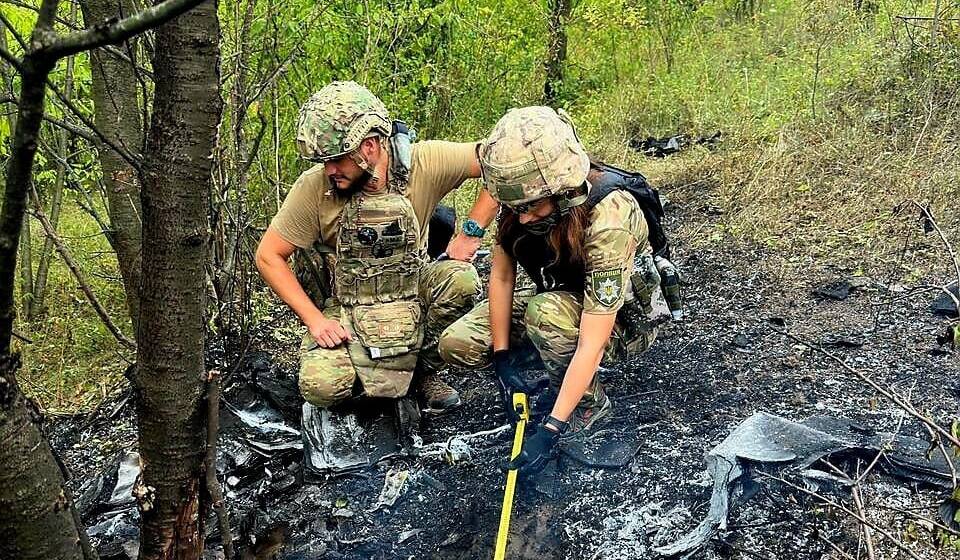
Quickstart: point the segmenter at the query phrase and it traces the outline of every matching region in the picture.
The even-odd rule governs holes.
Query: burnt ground
[[[618,417],[610,437],[639,447],[629,466],[620,470],[590,469],[565,460],[558,475],[539,485],[520,483],[507,558],[656,558],[652,547],[669,543],[697,525],[706,513],[712,487],[703,456],[754,411],[765,411],[798,421],[816,414],[849,418],[870,429],[927,437],[921,425],[828,359],[774,331],[781,328],[823,344],[848,363],[911,398],[915,405],[946,425],[960,414],[960,361],[935,341],[947,323],[929,312],[930,296],[906,297],[889,306],[875,303],[904,294],[881,278],[853,279],[854,288],[844,300],[814,295],[813,290],[850,277],[841,270],[811,262],[803,276],[782,273],[766,265],[777,255],[736,245],[695,248],[677,244],[674,251],[683,270],[687,317],[682,323],[666,325],[651,350],[633,362],[618,364],[603,374]],[[281,449],[254,458],[222,457],[233,524],[245,558],[490,558],[499,517],[504,477],[499,465],[509,451],[510,434],[469,439],[470,457],[451,465],[440,456],[392,458],[357,474],[304,483],[299,450]],[[866,556],[858,525],[845,513],[777,483],[764,482],[758,496],[731,511],[730,527],[694,558],[844,558],[827,541],[855,558]],[[955,549],[938,548],[930,523],[946,493],[873,472],[862,485],[868,517],[923,558],[960,557]],[[55,419],[51,437],[79,488],[120,452],[136,448],[129,404],[81,427],[79,419]],[[461,393],[464,407],[449,415],[425,418],[422,434],[425,444],[444,442],[451,436],[492,429],[504,423],[491,373],[470,371],[447,375]],[[286,315],[260,328],[243,367],[223,398],[241,400],[246,369],[259,369],[258,379],[274,378],[289,388],[295,369],[296,329]],[[409,474],[394,506],[376,507],[388,472]],[[877,558],[908,558],[907,554],[874,533]],[[679,208],[684,220],[709,221],[707,213]],[[92,525],[104,520],[103,514],[87,509],[85,521]],[[287,403],[287,422],[296,429],[295,403]],[[105,557],[126,558],[115,542]],[[833,497],[852,508],[849,493]],[[223,437],[230,437],[231,423],[227,420]]]

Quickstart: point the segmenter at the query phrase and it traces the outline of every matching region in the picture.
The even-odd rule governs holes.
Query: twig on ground
[[[908,508],[895,507],[878,503],[874,506],[886,510],[903,514],[912,519],[926,523],[951,535],[960,537],[960,531],[955,530],[932,519],[916,514]],[[923,510],[929,510],[929,507],[924,507]]]
[[[884,301],[872,301],[871,306],[882,306],[889,305],[898,301],[933,291],[940,291],[946,293],[952,299],[956,299],[954,295],[948,289],[949,284],[937,285],[922,284],[915,286],[903,293]]]
[[[952,261],[958,287],[960,289],[960,262],[952,245],[947,238],[927,207],[912,199],[912,204],[919,208],[930,225],[939,236]],[[960,313],[960,300],[947,290],[948,295],[954,303],[956,308]]]
[[[960,448],[960,440],[934,421],[921,413],[908,401],[889,388],[881,385],[860,371],[850,366],[840,357],[824,349],[820,345],[807,340],[786,331],[781,330],[771,326],[771,330],[808,347],[822,354],[838,364],[846,371],[857,377],[906,412],[924,424],[949,441],[956,447]]]
[[[429,444],[420,448],[417,453],[418,457],[442,456],[448,452],[451,443],[456,439],[461,440],[474,439],[498,434],[507,431],[511,428],[511,424],[505,424],[496,428],[467,434],[456,434],[449,437],[446,442]]]
[[[905,416],[905,411],[901,411],[896,428],[886,443],[884,443],[880,450],[865,470],[858,477],[855,483],[859,484],[863,482],[879,461],[880,458],[885,455],[887,449],[891,446],[894,439],[900,434]],[[914,384],[911,388],[907,395],[907,400],[909,400],[916,385],[917,380],[914,380]]]
[[[826,544],[831,547],[831,549],[843,556],[845,558],[850,560],[854,560],[853,556],[848,553],[840,548],[831,541],[818,532],[817,534],[817,538]]]
[[[19,333],[15,330],[14,331],[13,329],[12,334],[15,338],[19,339],[24,342],[30,344],[34,343],[34,341],[26,336]]]
[[[932,440],[936,442],[950,470],[952,487],[955,491],[957,488],[958,481],[957,472],[952,460],[941,438],[931,430],[930,426],[924,426],[930,435]]]
[[[860,485],[858,481],[852,486],[852,494],[854,502],[861,517],[866,518],[866,511],[860,490]],[[870,529],[867,525],[862,524],[862,529],[866,546],[867,554],[870,560],[875,560],[876,558],[873,541]],[[859,465],[858,459],[857,474],[857,481],[860,480]]]
[[[223,545],[223,550],[226,560],[233,560],[234,556],[233,541],[229,520],[229,516],[224,503],[222,488],[217,478],[216,465],[216,448],[219,429],[219,411],[220,389],[219,371],[211,370],[208,375],[207,384],[207,430],[206,453],[206,485],[212,501],[212,505],[217,517]]]
[[[872,528],[879,534],[885,537],[892,544],[915,560],[921,560],[921,558],[908,548],[901,542],[895,538],[887,531],[873,523],[867,520],[862,516],[839,503],[811,490],[806,489],[783,478],[759,471],[756,473],[763,477],[780,482],[794,489],[823,501],[825,503],[840,510],[859,521],[859,522]]]

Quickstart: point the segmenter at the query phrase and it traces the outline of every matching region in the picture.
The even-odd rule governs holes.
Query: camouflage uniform
[[[363,383],[351,355],[360,356],[361,363],[367,363],[366,354],[355,351],[351,354],[351,348],[360,345],[355,341],[346,347],[328,348],[320,347],[310,334],[305,333],[301,345],[299,385],[305,399],[316,406],[328,407],[359,393],[362,387],[364,394],[376,396],[401,396],[405,394],[411,378],[397,373],[398,368],[411,368],[409,362],[397,364],[396,358],[380,358],[379,363],[389,363],[394,369],[384,368],[383,372],[364,376]],[[416,365],[418,371],[438,372],[444,365],[437,348],[439,337],[443,330],[471,309],[480,291],[480,280],[472,264],[460,261],[447,260],[426,264],[420,274],[418,296],[426,312],[420,322],[425,328]],[[326,317],[343,322],[342,306],[335,298],[329,298],[319,306]]]
[[[582,313],[603,313],[618,312],[624,304],[625,290],[619,287],[632,286],[629,279],[634,272],[634,257],[637,245],[642,247],[645,240],[645,226],[636,203],[628,196],[614,196],[600,203],[593,211],[587,237],[588,259],[587,281],[579,291],[554,290],[537,292],[536,288],[517,289],[513,298],[510,347],[516,349],[531,344],[539,354],[550,376],[552,387],[559,387],[576,350]],[[443,332],[439,346],[440,356],[449,364],[473,370],[490,365],[492,342],[489,321],[489,304],[485,300]],[[640,330],[632,336],[628,335],[623,321],[618,320],[604,353],[603,364],[609,364],[646,351],[656,338],[656,327]],[[604,390],[596,376],[580,402],[580,407],[593,407]],[[613,229],[607,226],[618,222],[625,213],[628,217],[619,228]]]
[[[648,228],[636,199],[626,192],[612,192],[590,208],[589,223],[584,235],[585,262],[582,268],[551,261],[544,237],[524,233],[510,239],[500,239],[502,251],[525,269],[537,288],[514,293],[510,348],[515,350],[528,340],[541,356],[554,387],[558,388],[577,349],[581,314],[619,314],[604,354],[605,363],[647,350],[657,335],[655,325],[626,321],[622,310],[633,309],[637,294],[649,301],[650,288],[638,280],[644,275],[635,273],[635,257],[647,247]],[[588,201],[590,163],[566,115],[544,107],[530,107],[511,111],[499,122],[480,151],[485,184],[494,197],[520,214],[524,205],[552,196],[560,213]],[[484,301],[442,334],[439,352],[446,362],[468,368],[479,368],[491,363],[491,338],[488,303]],[[588,410],[607,400],[596,375],[577,408]],[[644,270],[653,266],[651,258],[642,258]]]
[[[428,263],[424,246],[425,237],[421,219],[407,193],[411,167],[410,137],[391,136],[392,124],[384,104],[365,88],[352,82],[333,82],[311,97],[301,110],[296,144],[302,157],[319,163],[348,155],[362,169],[373,171],[356,151],[363,139],[373,136],[389,137],[390,167],[387,189],[374,194],[354,193],[341,203],[335,239],[327,240],[322,250],[299,260],[305,266],[300,275],[301,283],[325,317],[339,321],[351,334],[351,341],[337,348],[322,348],[308,332],[301,342],[300,388],[306,400],[315,406],[328,407],[354,395],[395,398],[406,395],[415,371],[423,375],[435,373],[442,364],[436,349],[439,332],[472,307],[480,290],[478,275],[472,264],[454,261]],[[322,204],[333,204],[339,194],[328,193]]]

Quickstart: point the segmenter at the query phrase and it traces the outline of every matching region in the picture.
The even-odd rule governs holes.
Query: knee
[[[331,363],[327,360],[319,359],[309,356],[304,356],[301,360],[299,376],[299,385],[300,391],[305,400],[315,406],[325,408],[333,406],[345,400],[351,396],[354,382],[356,376],[351,363],[343,364]]]
[[[488,348],[483,342],[472,336],[458,321],[443,331],[438,341],[438,351],[442,360],[447,364],[467,368],[476,368],[486,366]]]
[[[455,305],[468,309],[474,305],[482,287],[478,272],[472,264],[460,261],[449,261],[450,273],[448,282],[443,292],[443,299]]]
[[[527,336],[540,353],[545,363],[560,360],[560,356],[566,356],[574,352],[579,338],[579,322],[581,307],[573,295],[560,292],[550,292],[533,297],[526,309],[524,319]]]
[[[549,338],[559,336],[576,338],[579,334],[579,323],[582,306],[572,295],[561,292],[547,292],[531,298],[524,313],[524,323],[528,332],[534,340],[545,338],[539,335],[550,333]]]

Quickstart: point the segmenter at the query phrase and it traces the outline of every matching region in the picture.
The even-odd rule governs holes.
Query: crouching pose
[[[354,396],[404,398],[412,386],[431,409],[444,409],[459,405],[458,393],[437,376],[443,363],[437,352],[437,340],[443,329],[472,308],[480,291],[479,276],[469,261],[480,242],[478,237],[496,212],[496,202],[484,193],[471,212],[473,237],[460,233],[447,250],[452,258],[428,263],[425,250],[427,223],[441,198],[468,178],[480,176],[475,143],[430,142],[412,143],[412,134],[402,122],[392,121],[383,103],[364,87],[352,82],[332,82],[309,99],[300,112],[296,146],[302,157],[317,164],[300,176],[264,235],[257,250],[257,265],[266,282],[297,314],[309,330],[302,341],[299,378],[300,390],[307,401],[317,407],[328,408]],[[322,261],[309,268],[328,288],[325,294],[308,294],[286,262],[296,249],[316,249]]]
[[[511,356],[524,342],[532,343],[547,369],[556,399],[542,426],[524,443],[523,451],[513,465],[528,473],[541,471],[560,440],[587,438],[611,413],[611,403],[596,375],[600,363],[647,350],[656,337],[656,324],[651,318],[651,299],[660,281],[653,254],[666,256],[667,248],[660,222],[662,207],[643,177],[590,161],[566,114],[543,106],[510,110],[497,124],[479,150],[483,181],[492,196],[501,203],[488,299],[445,330],[440,339],[440,354],[448,363],[475,369],[493,363],[508,410],[512,393],[531,389],[514,364],[517,356]],[[518,263],[536,285],[536,289],[515,291]]]

